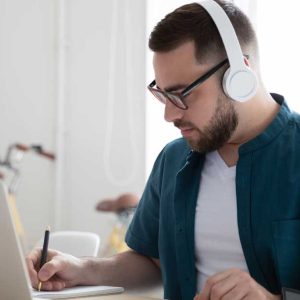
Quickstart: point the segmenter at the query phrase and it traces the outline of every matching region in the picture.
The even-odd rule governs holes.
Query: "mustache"
[[[192,128],[196,128],[194,124],[193,123],[180,120],[175,120],[173,124],[174,124],[174,126],[178,128],[187,127]]]

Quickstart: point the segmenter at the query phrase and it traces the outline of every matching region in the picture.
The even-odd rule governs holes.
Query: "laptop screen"
[[[29,287],[29,279],[25,262],[19,241],[16,235],[14,225],[10,211],[7,191],[2,182],[0,180],[0,235],[1,239],[0,248],[0,264],[1,268],[0,275],[0,291],[1,299],[15,299],[30,300],[32,299]]]

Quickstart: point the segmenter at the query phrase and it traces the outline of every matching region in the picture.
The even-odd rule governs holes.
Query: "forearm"
[[[80,284],[97,285],[105,285],[122,286],[126,288],[130,288],[153,285],[161,282],[161,273],[159,267],[149,258],[130,250],[108,258],[89,258],[85,260],[84,275],[84,281]]]

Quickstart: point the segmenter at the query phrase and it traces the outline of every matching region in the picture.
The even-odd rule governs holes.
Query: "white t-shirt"
[[[238,231],[236,197],[236,186],[235,182],[236,170],[236,166],[228,167],[219,154],[217,150],[207,154],[201,175],[200,187],[197,201],[195,219],[195,249],[197,276],[197,292],[201,291],[208,277],[225,270],[232,268],[237,268],[244,271],[248,271],[241,245]]]

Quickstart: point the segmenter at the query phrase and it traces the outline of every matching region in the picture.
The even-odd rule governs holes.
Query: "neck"
[[[239,124],[236,130],[229,141],[223,146],[218,150],[221,156],[228,166],[236,165],[238,158],[238,150],[239,146],[247,142],[262,133],[272,121],[276,116],[280,109],[280,105],[271,97],[271,95],[263,90],[257,93],[256,97],[244,103],[238,103],[236,106],[239,117]]]

